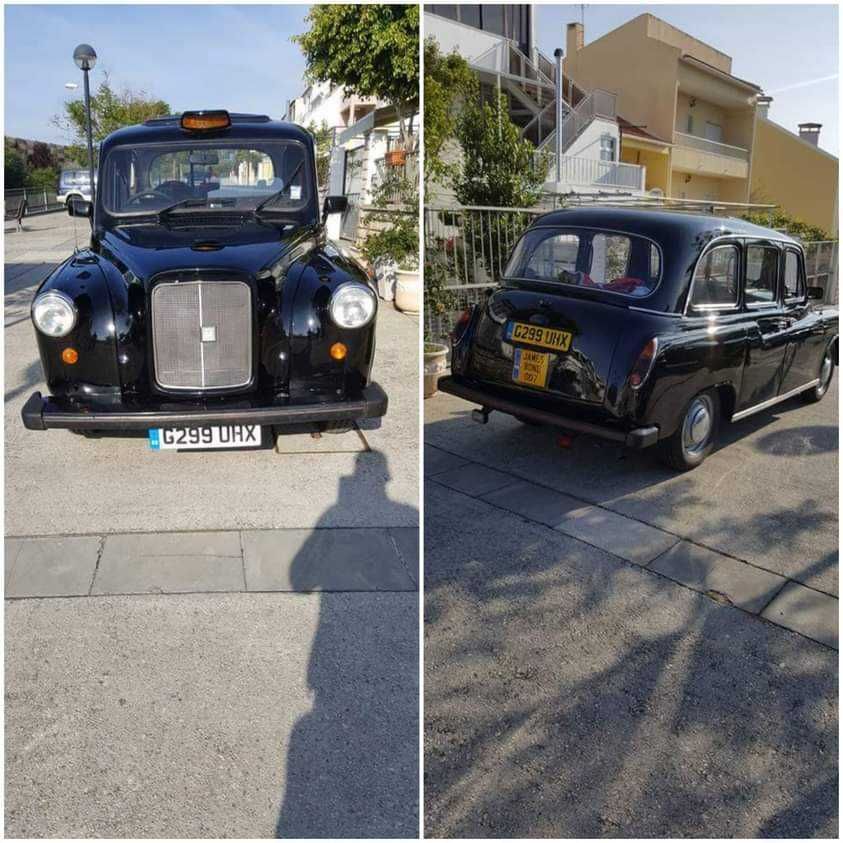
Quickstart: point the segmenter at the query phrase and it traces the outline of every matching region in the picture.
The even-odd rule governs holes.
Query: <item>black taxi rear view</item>
[[[610,439],[635,448],[658,447],[669,464],[682,471],[700,464],[714,447],[720,422],[735,421],[797,395],[814,402],[825,395],[837,361],[838,310],[817,304],[824,290],[806,285],[804,251],[797,240],[741,220],[669,212],[597,207],[552,212],[537,219],[516,244],[499,287],[459,320],[453,339],[451,376],[441,379],[438,388],[482,406],[475,414],[483,422],[494,409],[525,420]]]
[[[261,116],[216,111],[161,118],[114,132],[101,145],[94,201],[72,200],[69,213],[92,220],[91,246],[76,252],[42,283],[31,306],[49,396],[33,393],[22,410],[24,425],[33,430],[64,428],[86,433],[114,430],[147,430],[152,449],[259,447],[269,425],[307,422],[330,428],[386,413],[387,396],[372,379],[377,299],[371,278],[361,264],[326,237],[318,203],[314,142],[307,130]],[[346,198],[328,196],[323,214],[343,211]]]

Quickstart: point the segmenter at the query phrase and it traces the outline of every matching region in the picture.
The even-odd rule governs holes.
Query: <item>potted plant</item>
[[[445,338],[441,321],[456,305],[456,296],[447,285],[448,267],[441,249],[432,249],[425,252],[424,278],[424,293],[426,309],[425,318],[424,369],[424,397],[429,398],[437,392],[439,378],[447,371],[449,346],[443,342]]]
[[[406,151],[402,148],[396,148],[385,153],[385,162],[388,167],[399,167],[404,165],[406,160]]]

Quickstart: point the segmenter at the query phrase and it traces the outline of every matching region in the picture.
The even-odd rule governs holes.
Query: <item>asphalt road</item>
[[[636,454],[584,437],[562,450],[555,434],[494,413],[486,427],[470,422],[471,405],[442,394],[426,401],[425,525],[425,834],[432,837],[837,837],[837,652],[757,614],[782,583],[824,602],[826,624],[836,625],[837,559],[837,379],[832,391],[819,406],[791,402],[727,430],[723,446],[702,467],[685,475],[673,475],[646,453]],[[774,588],[751,611],[714,590],[685,586],[657,571],[672,541],[707,553],[733,577],[775,578]],[[554,529],[552,516],[540,499],[519,497],[538,483],[549,500],[577,501],[583,512],[601,512],[603,520],[580,541],[570,520]],[[651,551],[636,561],[637,543]]]
[[[388,416],[363,430],[370,451],[342,445],[342,437],[325,437],[311,449],[297,437],[285,438],[285,450],[200,453],[152,452],[144,438],[119,436],[90,441],[64,431],[30,432],[21,426],[20,407],[42,379],[28,308],[37,283],[74,248],[73,219],[55,214],[26,220],[27,232],[6,234],[5,295],[6,411],[6,531],[7,556],[5,639],[5,832],[10,837],[416,837],[418,829],[418,600],[412,586],[394,590],[396,565],[418,570],[405,528],[418,526],[418,321],[383,304],[378,324],[376,376],[391,398]],[[345,547],[335,541],[337,527],[362,528]],[[77,222],[79,242],[84,239],[84,222]]]

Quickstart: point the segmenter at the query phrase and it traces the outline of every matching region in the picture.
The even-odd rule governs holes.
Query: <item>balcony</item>
[[[720,143],[697,136],[675,131],[672,164],[673,169],[682,172],[716,177],[744,179],[748,177],[750,151],[741,147]]]
[[[614,190],[644,192],[646,167],[626,163],[563,155],[561,170],[562,182],[572,187],[599,190],[605,188]],[[551,163],[547,179],[556,180],[555,164]]]

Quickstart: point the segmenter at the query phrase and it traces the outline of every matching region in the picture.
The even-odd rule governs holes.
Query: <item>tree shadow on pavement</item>
[[[317,528],[333,523],[329,509],[323,514],[315,532],[297,553],[291,568],[291,587],[298,592],[320,592],[319,621],[309,658],[307,683],[313,695],[312,709],[295,724],[287,754],[285,791],[276,830],[278,838],[417,838],[419,833],[418,802],[419,651],[417,594],[413,589],[418,575],[404,567],[385,574],[373,559],[346,554],[326,535],[348,532]],[[419,517],[416,509],[390,500],[385,491],[390,475],[384,455],[376,451],[357,454],[354,474],[339,478],[338,499],[345,500],[359,492],[362,474],[375,475],[386,523],[410,524]],[[402,588],[406,594],[383,593]]]
[[[837,653],[822,646],[684,588],[595,549],[441,487],[428,482],[425,501],[425,831],[432,837],[671,837],[837,836]]]

